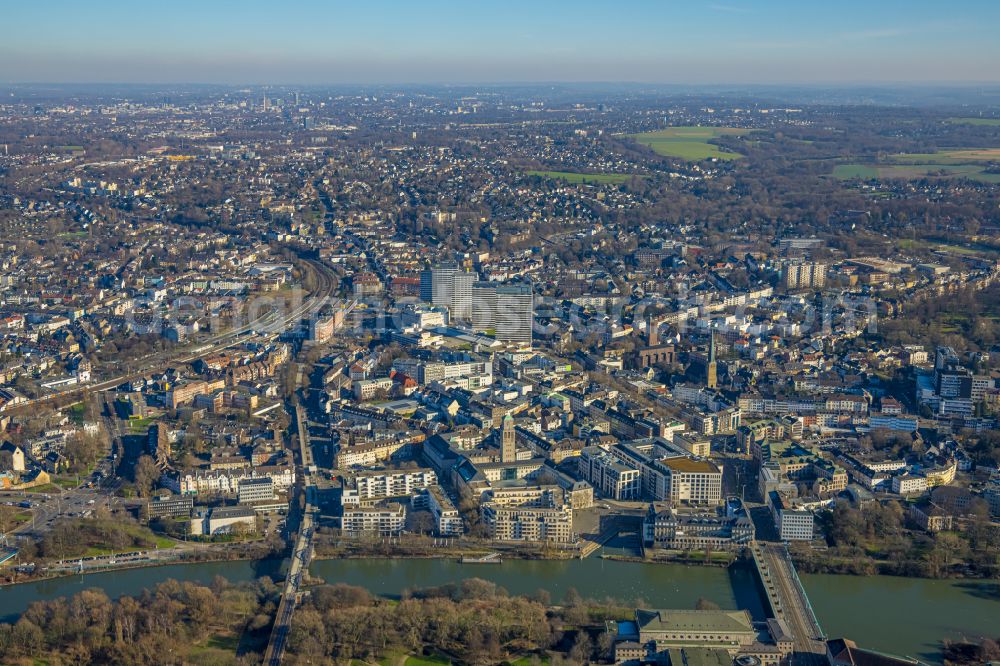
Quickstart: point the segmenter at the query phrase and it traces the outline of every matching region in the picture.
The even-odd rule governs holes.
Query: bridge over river
[[[782,544],[754,541],[750,548],[757,573],[772,616],[783,621],[792,634],[795,650],[791,660],[791,664],[804,666],[826,664],[824,635],[786,547]]]

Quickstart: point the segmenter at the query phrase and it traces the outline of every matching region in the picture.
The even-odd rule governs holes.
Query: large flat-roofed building
[[[727,512],[722,510],[710,511],[698,509],[680,509],[651,505],[643,522],[643,540],[647,547],[668,550],[712,550],[733,551],[742,549],[753,540],[755,532],[753,522],[741,509],[737,512]]]
[[[593,446],[582,449],[578,464],[578,469],[581,476],[592,485],[594,489],[604,497],[617,500],[636,500],[641,498],[642,492],[642,479],[640,470],[626,464],[601,447]]]
[[[718,504],[722,497],[722,472],[716,465],[706,460],[699,460],[683,457],[666,458],[661,462],[669,471],[668,500],[676,504],[680,503],[691,504]]]
[[[697,646],[721,648],[734,654],[742,647],[750,645],[756,641],[758,632],[754,628],[748,611],[670,610],[636,610],[635,617],[640,644],[648,645],[654,654],[670,648],[680,648]]]
[[[218,507],[196,511],[192,517],[191,526],[191,533],[197,535],[212,535],[230,533],[237,529],[256,531],[256,512],[253,508],[241,506],[233,507]]]
[[[740,659],[739,663],[758,664],[762,666],[777,666],[784,663],[794,646],[786,624],[780,620],[768,620],[765,627],[755,627],[748,611],[698,610],[640,610],[635,610],[635,621],[619,622],[614,655],[617,664],[642,664],[649,663],[677,665],[729,665]]]
[[[771,510],[774,521],[780,537],[783,541],[805,541],[812,540],[814,536],[814,515],[811,510],[796,506],[794,500],[777,491],[770,491],[767,496],[767,502]]]
[[[146,508],[147,516],[150,519],[161,517],[180,516],[190,516],[194,506],[194,499],[190,495],[186,496],[174,495],[157,495],[150,498],[147,502]]]
[[[685,435],[674,435],[672,441],[695,457],[709,457],[710,453],[710,439],[699,437],[695,434],[687,434]]]
[[[238,482],[237,493],[239,503],[244,504],[274,500],[275,495],[274,490],[274,481],[269,477],[257,477],[255,478],[243,479]]]

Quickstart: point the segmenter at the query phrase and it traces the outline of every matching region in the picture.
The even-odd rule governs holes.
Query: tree
[[[0,534],[6,534],[12,530],[17,524],[17,518],[16,520],[17,511],[14,507],[7,505],[0,505]]]
[[[578,630],[574,639],[573,645],[570,650],[569,655],[573,662],[577,664],[584,664],[589,663],[590,658],[593,647],[592,642],[587,633],[582,630]]]
[[[430,511],[424,510],[410,511],[406,516],[407,530],[420,534],[426,534],[432,532],[436,529],[436,523],[433,516]]]
[[[159,468],[151,457],[147,455],[143,455],[138,460],[135,466],[134,475],[135,483],[137,491],[141,497],[148,497],[161,474]]]

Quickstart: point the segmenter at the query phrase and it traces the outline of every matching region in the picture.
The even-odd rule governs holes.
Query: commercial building
[[[722,472],[716,465],[706,460],[698,460],[682,457],[665,458],[662,463],[669,471],[668,499],[675,504],[704,504],[711,505],[718,504],[722,497]]]
[[[497,287],[496,298],[496,315],[495,336],[497,340],[530,345],[532,341],[533,321],[533,296],[532,287],[525,285],[506,285]]]
[[[741,508],[737,511],[728,511],[721,508],[713,511],[660,507],[651,504],[643,522],[643,541],[647,548],[670,550],[714,550],[730,551],[742,549],[753,540],[755,532],[753,522]]]
[[[190,496],[168,495],[155,495],[146,502],[146,514],[149,520],[161,517],[190,516],[194,506],[194,499]]]
[[[240,506],[233,507],[220,507],[209,509],[197,510],[192,517],[191,524],[191,534],[207,536],[230,533],[239,525],[242,530],[256,531],[256,512],[252,508]]]
[[[595,446],[584,448],[581,452],[578,463],[578,472],[601,496],[616,500],[636,500],[642,498],[642,482],[640,470],[626,465],[605,449]]]
[[[478,281],[478,276],[474,273],[459,270],[458,263],[445,263],[421,272],[420,277],[420,299],[429,302],[435,306],[448,308],[451,321],[471,322],[473,315],[474,292],[473,285]]]
[[[238,482],[237,493],[239,504],[245,504],[271,501],[275,498],[274,483],[272,479],[268,477],[253,478],[243,479]]]
[[[481,332],[494,332],[496,325],[497,293],[497,284],[492,282],[475,282],[472,288],[473,309],[472,316],[472,325],[474,330]]]
[[[808,541],[814,539],[814,515],[812,511],[796,505],[792,498],[776,491],[771,491],[767,496],[767,502],[769,506],[781,540],[785,541],[804,540]]]
[[[755,627],[748,611],[696,610],[653,610],[637,609],[634,622],[619,622],[614,655],[615,663],[700,664],[723,664],[742,663],[774,666],[783,663],[794,647],[790,632],[782,620],[768,619],[765,628],[759,629]]]

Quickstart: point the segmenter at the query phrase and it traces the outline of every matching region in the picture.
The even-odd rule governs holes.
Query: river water
[[[529,594],[545,588],[557,604],[572,586],[584,597],[600,600],[612,598],[632,604],[638,601],[649,607],[692,608],[701,596],[725,608],[748,608],[756,618],[764,613],[752,571],[739,565],[726,569],[694,566],[630,563],[591,558],[571,561],[506,561],[501,564],[462,564],[448,560],[323,560],[314,562],[310,572],[330,583],[341,582],[365,587],[375,593],[393,598],[407,589],[440,585],[474,576],[493,581],[513,594]],[[932,663],[940,662],[939,641],[944,638],[1000,636],[1000,583],[993,581],[963,581],[821,575],[805,575],[801,577],[824,630],[830,637],[847,636],[863,646],[894,653],[910,655]],[[168,578],[208,583],[218,574],[237,582],[278,574],[278,563],[271,561],[252,562],[238,561],[176,565],[91,574],[0,588],[0,621],[13,621],[33,601],[71,595],[88,588],[103,588],[110,597],[135,594]]]

